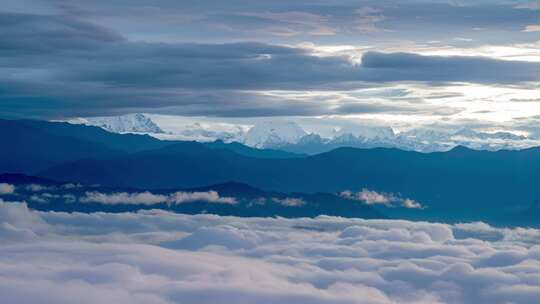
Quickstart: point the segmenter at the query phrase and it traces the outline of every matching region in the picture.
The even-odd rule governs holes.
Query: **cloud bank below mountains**
[[[402,206],[403,207],[413,209],[419,209],[426,208],[421,204],[413,199],[407,198],[402,198],[399,194],[379,192],[367,189],[363,189],[362,191],[354,193],[354,192],[347,190],[340,193],[340,196],[347,199],[359,201],[369,205],[374,205],[378,204],[390,207]]]
[[[540,231],[533,229],[499,229],[480,223],[449,225],[421,222],[347,219],[322,216],[314,219],[243,218],[202,215],[191,216],[158,211],[119,214],[99,213],[92,214],[30,211],[24,203],[0,202],[0,236],[3,246],[0,256],[0,291],[4,301],[11,303],[89,303],[104,302],[127,303],[215,303],[226,299],[235,303],[508,303],[536,303],[540,296],[540,246]]]
[[[0,183],[0,195],[6,194],[10,194],[14,193],[15,190],[15,186],[7,183]]]
[[[113,193],[103,193],[96,191],[89,191],[82,197],[78,200],[83,203],[97,203],[114,205],[120,204],[152,205],[161,203],[172,204],[178,204],[201,201],[222,204],[236,204],[237,202],[235,198],[231,197],[221,197],[216,191],[194,192],[176,192],[169,194],[155,194],[147,191],[143,192],[129,193],[125,192]]]

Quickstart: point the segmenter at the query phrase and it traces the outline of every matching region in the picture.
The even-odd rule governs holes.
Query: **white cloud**
[[[15,190],[15,186],[11,184],[5,183],[0,183],[0,195],[5,194],[13,194]]]
[[[422,209],[423,207],[420,203],[414,200],[408,198],[401,200],[402,205],[406,208],[418,209]]]
[[[26,203],[22,202],[6,202],[0,199],[0,241],[10,242],[11,241],[23,241],[36,236],[36,233],[41,233],[48,227],[45,221],[36,213],[29,210]]]
[[[523,31],[524,32],[540,32],[540,24],[530,24],[532,25],[527,25]]]
[[[68,184],[63,184],[59,186],[50,185],[34,184],[28,184],[21,186],[24,190],[32,192],[40,192],[47,191],[54,192],[60,189],[65,189],[67,190],[74,189],[82,187],[82,185],[80,184],[66,183]]]
[[[362,191],[355,193],[351,191],[347,190],[340,193],[340,196],[352,200],[356,200],[361,201],[369,205],[378,204],[384,205],[388,207],[392,207],[396,204],[405,208],[420,209],[424,208],[420,203],[412,199],[407,198],[403,198],[396,194],[379,192],[367,189],[363,189]]]
[[[396,199],[393,196],[368,190],[364,189],[356,195],[361,200],[365,201],[368,204],[388,204]]]
[[[159,194],[154,194],[148,191],[136,193],[121,192],[108,194],[95,191],[87,192],[79,200],[84,203],[90,203],[90,202],[106,204],[135,204],[152,205],[162,203],[175,204],[179,204],[191,202],[201,201],[224,204],[236,204],[237,202],[233,197],[221,197],[216,191],[198,192],[176,192],[167,195]]]
[[[34,202],[41,203],[45,203],[49,202],[49,200],[41,196],[37,195],[31,195],[29,198],[29,200]]]
[[[172,203],[178,204],[190,202],[200,201],[204,201],[214,203],[231,204],[235,204],[238,202],[234,198],[230,197],[222,197],[215,191],[208,191],[206,192],[176,192],[169,196],[168,201]]]
[[[528,3],[524,3],[518,4],[513,8],[521,9],[536,10],[540,10],[540,2],[530,2]]]
[[[79,200],[84,203],[88,203],[92,202],[106,204],[140,204],[151,205],[159,203],[163,203],[167,201],[167,196],[163,195],[157,195],[149,192],[133,193],[121,192],[108,194],[95,191],[90,191],[85,193],[85,196],[81,197]]]
[[[3,245],[0,254],[0,293],[5,303],[94,303],[98,302],[135,303],[266,303],[536,303],[539,297],[540,283],[540,230],[529,228],[497,228],[481,223],[471,223],[454,225],[396,220],[373,220],[351,219],[323,216],[312,219],[256,218],[223,217],[212,215],[185,215],[156,210],[122,214],[98,213],[92,214],[30,211],[25,204],[0,202],[0,241]]]
[[[286,197],[288,198],[272,198],[272,201],[276,203],[280,204],[284,206],[291,207],[298,207],[306,204],[306,203],[303,199],[299,198],[292,198]]]
[[[36,192],[42,191],[46,189],[47,189],[47,187],[42,185],[36,184],[29,184],[25,186],[25,189],[29,191]]]
[[[75,203],[77,200],[76,196],[72,194],[57,194],[45,192],[42,193],[34,194],[29,197],[29,200],[34,202],[41,203],[47,203],[52,199],[62,199],[67,203]]]
[[[63,184],[61,187],[64,189],[72,189],[84,187],[80,184],[68,183],[67,184]]]

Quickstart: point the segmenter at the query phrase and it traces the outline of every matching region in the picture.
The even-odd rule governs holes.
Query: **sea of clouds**
[[[81,213],[41,212],[29,210],[25,203],[0,201],[0,294],[2,303],[119,303],[195,303],[199,304],[234,303],[538,303],[540,299],[540,245],[540,230],[520,228],[495,228],[482,223],[457,224],[453,225],[393,220],[364,220],[321,216],[313,219],[255,218],[224,217],[212,215],[184,215],[155,210],[135,213]]]

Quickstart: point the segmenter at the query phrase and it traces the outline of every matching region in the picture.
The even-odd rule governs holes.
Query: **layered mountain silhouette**
[[[364,218],[387,218],[382,213],[372,206],[348,200],[338,195],[329,193],[316,193],[312,194],[268,192],[243,184],[235,182],[230,182],[202,187],[192,188],[161,189],[150,192],[134,188],[110,187],[95,185],[71,184],[37,177],[18,174],[0,174],[0,183],[8,183],[16,186],[16,192],[9,195],[4,195],[6,199],[25,201],[33,209],[47,211],[82,212],[131,212],[143,210],[159,209],[181,213],[191,214],[208,213],[228,216],[287,217],[313,217],[324,215]],[[211,192],[215,192],[216,198],[212,196]],[[182,201],[174,200],[177,196]]]
[[[341,148],[325,153],[309,156],[254,149],[239,144],[183,142],[168,142],[141,135],[128,135],[112,134],[95,127],[36,121],[1,121],[1,133],[7,144],[1,153],[0,172],[27,173],[50,179],[115,187],[132,187],[142,189],[187,188],[202,187],[234,181],[268,191],[283,193],[338,193],[345,190],[369,189],[384,193],[394,193],[420,202],[427,208],[417,211],[388,208],[388,214],[397,217],[403,216],[446,221],[491,220],[522,212],[540,197],[537,181],[540,176],[540,148],[512,151],[475,151],[460,146],[447,152],[421,153],[388,148],[365,149]]]

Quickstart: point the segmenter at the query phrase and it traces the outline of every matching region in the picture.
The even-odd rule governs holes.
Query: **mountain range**
[[[256,149],[237,143],[230,144],[222,142],[206,143],[179,141],[164,141],[145,135],[110,133],[100,128],[66,123],[24,120],[0,120],[0,133],[6,144],[0,152],[0,172],[21,173],[54,180],[91,185],[97,184],[114,189],[131,188],[154,191],[162,189],[191,189],[232,182],[245,184],[265,192],[313,194],[325,192],[336,196],[345,191],[360,194],[350,196],[348,200],[360,198],[369,203],[371,193],[390,198],[412,199],[424,207],[419,209],[401,208],[380,204],[385,216],[450,221],[479,220],[494,221],[516,217],[535,204],[540,196],[536,182],[540,176],[540,148],[517,150],[485,151],[472,150],[461,146],[446,152],[422,153],[391,148],[360,149],[356,148],[340,148],[314,155],[304,155],[275,150]],[[373,199],[373,205],[386,201]]]
[[[160,134],[165,133],[157,124],[148,117],[140,113],[133,114],[128,114],[120,116],[80,118],[69,121],[72,123],[78,123],[87,125],[100,127],[108,131],[116,133],[147,133]]]
[[[202,187],[190,188],[160,189],[151,192],[135,188],[111,187],[95,185],[73,184],[19,174],[0,174],[0,183],[15,185],[16,192],[1,196],[7,200],[26,201],[30,208],[45,211],[74,212],[131,212],[152,209],[158,209],[188,214],[208,213],[226,216],[289,217],[312,217],[323,215],[364,218],[387,218],[373,206],[350,201],[339,195],[328,193],[316,193],[312,194],[294,193],[289,194],[264,191],[245,184],[230,182]]]
[[[76,120],[76,122],[101,127],[111,132],[122,133],[130,132],[134,133],[149,134],[158,138],[167,139],[173,138],[206,142],[218,140],[229,143],[238,142],[248,146],[260,149],[272,149],[304,154],[316,154],[342,147],[371,148],[382,147],[422,152],[428,152],[447,151],[457,146],[463,146],[478,150],[521,149],[540,145],[540,140],[504,131],[493,132],[489,133],[466,128],[459,129],[454,131],[423,128],[413,129],[397,133],[390,127],[355,125],[349,125],[335,129],[331,136],[324,137],[316,133],[308,133],[298,124],[292,121],[268,120],[257,123],[246,131],[240,126],[232,126],[216,128],[198,123],[184,126],[180,131],[172,132],[165,132],[150,118],[142,114],[132,114],[127,116],[88,118]]]

